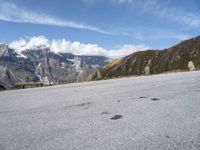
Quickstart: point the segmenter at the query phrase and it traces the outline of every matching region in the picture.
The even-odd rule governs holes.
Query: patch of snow
[[[41,66],[41,63],[39,63],[35,72],[35,75],[39,78],[40,82],[43,82],[42,76],[40,75],[38,71]]]
[[[43,82],[41,75],[40,75],[36,72],[35,71],[35,75],[39,78],[40,82]]]
[[[79,82],[81,79],[81,75],[84,73],[82,72],[84,71],[80,70],[77,78],[77,82]]]
[[[54,52],[50,50],[49,53],[51,53],[57,55],[62,56],[60,53],[56,52]]]
[[[73,65],[76,71],[79,72],[81,71],[81,58],[79,57],[75,57],[75,59],[73,60],[75,60]]]
[[[64,62],[61,62],[61,68],[63,68],[64,69],[66,65],[65,64]]]
[[[41,65],[41,63],[39,63],[37,67],[39,68]]]
[[[26,56],[20,52],[17,52],[17,57],[19,58],[23,58],[27,59],[27,56]]]
[[[75,61],[76,60],[67,58],[67,60],[74,63]]]
[[[100,68],[101,66],[97,64],[93,65],[90,66],[93,68]]]

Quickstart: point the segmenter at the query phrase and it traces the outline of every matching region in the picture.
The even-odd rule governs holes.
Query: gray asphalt
[[[175,73],[150,76],[123,78],[103,81],[90,82],[39,88],[0,92],[0,150],[138,150],[157,150],[175,149],[180,150],[200,150],[200,71],[195,72]]]

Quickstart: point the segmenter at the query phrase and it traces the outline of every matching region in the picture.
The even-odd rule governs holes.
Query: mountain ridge
[[[200,69],[200,36],[198,36],[181,42],[167,49],[159,50],[149,50],[136,52],[118,60],[115,60],[102,69],[100,71],[102,79],[117,77],[122,76],[134,75],[151,74],[155,74],[172,71],[178,70],[182,71],[186,71],[189,70],[188,65],[189,62],[194,64],[195,68],[196,69]]]

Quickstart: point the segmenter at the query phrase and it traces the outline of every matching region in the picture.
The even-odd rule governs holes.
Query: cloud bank
[[[37,37],[32,37],[28,39],[20,39],[9,43],[9,47],[16,50],[18,52],[20,52],[26,49],[34,49],[41,46],[49,47],[51,51],[58,53],[58,52],[67,53],[72,53],[78,55],[98,55],[105,56],[111,58],[118,58],[123,57],[132,53],[139,51],[147,50],[152,48],[142,44],[140,45],[133,45],[129,44],[121,46],[117,49],[107,49],[103,48],[96,44],[85,44],[78,41],[70,41],[65,39],[49,40],[44,36],[35,36]]]
[[[88,30],[96,32],[103,34],[111,35],[115,35],[118,33],[113,33],[105,31],[97,27],[76,22],[68,20],[62,20],[45,14],[39,13],[34,12],[20,8],[14,4],[12,3],[4,2],[0,2],[0,20],[5,21],[23,23],[28,23],[44,25],[58,26],[63,27],[67,27],[81,29]]]

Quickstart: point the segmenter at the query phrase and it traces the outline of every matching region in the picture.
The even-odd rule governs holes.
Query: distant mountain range
[[[31,81],[39,82],[43,82],[44,78],[48,78],[49,82],[53,84],[60,84],[90,80],[90,78],[97,75],[100,67],[101,68],[108,64],[110,60],[109,58],[102,56],[79,56],[69,53],[57,53],[53,52],[48,48],[44,46],[36,47],[32,49],[27,49],[21,52],[20,53],[13,49],[10,49],[8,45],[4,44],[0,44],[0,86],[2,87],[9,88],[14,87],[16,82],[33,82]]]
[[[44,46],[36,47],[32,49],[27,49],[21,52],[20,53],[13,49],[11,49],[5,44],[0,44],[0,88],[4,87],[9,88],[14,87],[16,82],[44,82],[45,79],[47,79],[53,84],[60,84],[93,80],[100,79],[104,79],[123,76],[141,75],[145,74],[147,75],[151,74],[155,74],[174,71],[179,71],[196,70],[200,69],[200,36],[182,42],[170,48],[162,50],[154,50],[140,51],[132,54],[123,58],[114,60],[111,63],[111,59],[103,56],[79,56],[69,53],[56,53],[52,51],[47,47]]]
[[[156,74],[165,72],[176,71],[184,71],[191,70],[200,69],[200,36],[193,38],[182,42],[170,48],[162,50],[154,50],[140,51],[132,54],[121,59],[114,60],[114,61],[109,64],[100,71],[101,75],[101,79],[111,78],[116,77],[133,75],[152,74]]]

